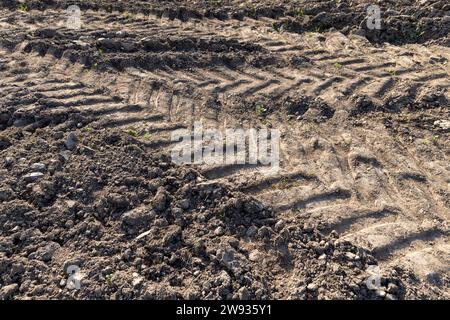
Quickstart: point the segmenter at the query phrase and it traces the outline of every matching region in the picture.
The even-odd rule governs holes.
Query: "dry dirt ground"
[[[81,30],[67,29],[65,8],[77,1],[0,1],[0,299],[449,299],[450,275],[449,219],[450,215],[450,4],[446,1],[428,0],[374,1],[382,10],[382,30],[368,30],[365,24],[369,0],[315,1],[117,1],[82,1]],[[196,120],[211,128],[273,128],[281,130],[281,171],[268,177],[263,165],[174,165],[170,159],[172,130],[191,127]],[[376,290],[367,287],[368,267],[376,265],[381,269],[381,286]],[[80,290],[67,288],[68,271],[73,266],[79,267]]]

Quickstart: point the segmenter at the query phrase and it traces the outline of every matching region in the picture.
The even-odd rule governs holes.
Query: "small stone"
[[[348,260],[353,261],[357,259],[354,259],[358,256],[351,252],[346,252],[345,255]]]
[[[250,238],[255,237],[253,236],[257,233],[258,229],[256,226],[253,225],[249,227],[246,232],[246,236]]]
[[[228,266],[235,258],[236,251],[234,249],[230,248],[226,248],[223,250],[219,249],[217,254],[217,258],[218,258],[220,262]]]
[[[139,276],[139,274],[135,272],[132,276],[133,276],[132,285],[135,287],[142,283],[144,280],[145,279],[141,276]]]
[[[225,232],[224,228],[220,226],[218,227],[214,230],[214,235],[218,236],[222,236]]]
[[[307,285],[307,290],[312,291],[317,291],[318,287],[315,283],[311,283]]]
[[[60,160],[64,162],[64,161],[68,161],[70,157],[70,152],[67,150],[63,151],[62,150],[59,154],[60,158]]]
[[[47,262],[51,260],[55,253],[60,247],[61,246],[57,243],[55,242],[51,242],[46,245],[44,252],[42,256],[42,260],[45,262]]]
[[[180,201],[179,204],[180,208],[184,210],[185,210],[189,209],[190,205],[190,201],[188,199],[184,199]]]
[[[74,132],[70,132],[65,142],[65,145],[68,150],[73,150],[75,148],[78,141],[78,139],[75,133]]]
[[[8,201],[14,198],[14,193],[12,189],[8,187],[4,187],[6,188],[0,188],[0,201]]]
[[[30,168],[34,171],[41,172],[45,171],[46,169],[46,165],[42,163],[35,163],[33,164],[32,164]]]
[[[164,211],[166,207],[167,201],[167,196],[166,191],[163,187],[159,187],[155,196],[153,200],[153,204],[156,210],[160,211]]]
[[[132,210],[125,212],[122,216],[122,220],[123,224],[129,227],[145,227],[151,219],[155,217],[155,213],[147,208],[143,207],[139,207]]]
[[[321,254],[323,255],[319,256],[318,260],[325,260],[326,258],[326,254]]]
[[[62,139],[64,135],[65,134],[61,131],[56,131],[55,133],[54,131],[53,138],[56,139]]]
[[[264,209],[264,205],[263,204],[256,201],[248,201],[250,202],[245,202],[244,207],[244,211],[248,214],[252,214],[260,212]]]
[[[14,158],[10,157],[6,157],[5,159],[5,163],[4,161],[6,167],[7,167],[11,166],[14,162]]]
[[[123,259],[127,261],[131,260],[132,254],[133,254],[131,249],[129,248],[125,250],[122,256]]]
[[[23,177],[26,182],[34,182],[42,178],[45,175],[41,172],[33,172],[28,174]]]
[[[182,209],[178,207],[173,207],[175,208],[171,208],[173,209],[171,210],[174,215],[177,216],[181,215],[183,212],[183,210]]]

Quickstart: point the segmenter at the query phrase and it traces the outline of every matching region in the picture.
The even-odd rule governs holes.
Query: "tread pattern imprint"
[[[320,224],[325,232],[335,230],[351,241],[370,250],[386,269],[396,264],[411,268],[420,278],[433,284],[444,296],[448,294],[450,251],[448,222],[450,214],[449,110],[450,92],[450,48],[418,45],[373,45],[363,37],[336,32],[299,34],[275,31],[271,26],[273,21],[267,18],[235,20],[193,19],[186,22],[136,15],[131,18],[119,13],[92,11],[83,13],[83,30],[67,30],[60,11],[27,12],[19,19],[16,12],[1,10],[0,99],[13,102],[24,121],[39,110],[40,118],[25,124],[38,127],[48,125],[64,126],[63,114],[79,113],[91,118],[92,127],[133,129],[152,136],[146,143],[149,148],[171,149],[170,134],[172,130],[190,127],[194,121],[202,120],[206,126],[270,126],[281,130],[281,171],[271,176],[261,174],[263,167],[199,165],[199,169],[210,179],[229,183],[232,187],[253,195],[272,206],[281,219]],[[271,110],[263,119],[253,111],[255,104],[266,102]],[[310,103],[299,113],[290,114],[287,101],[299,104],[303,101]],[[7,37],[12,31],[23,35],[13,39]],[[445,103],[437,106],[428,103],[437,99]],[[323,112],[322,104],[328,105],[332,112]],[[19,118],[14,125],[23,125]]]

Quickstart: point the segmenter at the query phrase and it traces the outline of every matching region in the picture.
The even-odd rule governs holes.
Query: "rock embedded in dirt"
[[[155,196],[153,199],[153,204],[156,210],[160,211],[164,211],[166,209],[167,201],[167,193],[164,187],[159,187]]]
[[[224,228],[220,226],[218,227],[214,230],[214,235],[217,236],[222,236],[225,232]]]
[[[60,245],[58,243],[54,242],[50,242],[50,243],[46,245],[41,258],[44,262],[47,262],[51,260],[57,250],[60,249]]]
[[[253,225],[249,227],[246,231],[246,236],[250,238],[254,237],[257,233],[258,232],[258,228],[255,226]]]
[[[5,167],[9,167],[13,165],[12,164],[14,163],[14,158],[10,157],[5,157],[4,161]]]
[[[27,174],[23,176],[23,179],[27,182],[35,182],[41,179],[44,175],[44,173],[40,172],[34,172]]]
[[[140,231],[148,226],[150,221],[154,219],[156,215],[154,211],[147,207],[141,207],[125,212],[122,216],[122,222],[124,226],[128,233],[136,233]]]
[[[76,146],[78,142],[78,140],[77,136],[75,132],[70,132],[67,137],[64,144],[68,150],[73,150]]]
[[[310,291],[314,292],[318,290],[318,285],[314,283],[311,283],[307,285],[307,289]]]
[[[30,169],[34,171],[42,172],[46,171],[46,165],[42,163],[35,163],[30,166]]]
[[[13,199],[14,197],[14,191],[9,187],[0,187],[0,201],[9,201]]]
[[[181,209],[186,210],[188,210],[190,206],[190,201],[188,199],[184,199],[180,201],[179,200],[179,205]]]

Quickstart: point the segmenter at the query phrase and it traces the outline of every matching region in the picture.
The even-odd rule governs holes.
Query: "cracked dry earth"
[[[450,129],[450,51],[449,47],[450,7],[446,1],[376,1],[384,13],[382,30],[366,30],[364,21],[369,1],[136,1],[127,6],[121,1],[83,1],[81,31],[66,28],[68,1],[1,1],[0,12],[0,299],[449,299]],[[182,128],[190,129],[195,121],[202,121],[204,128],[272,128],[280,130],[280,172],[268,176],[263,165],[176,165],[171,162],[171,131]],[[379,265],[382,285],[376,290],[367,287],[368,267]],[[79,266],[80,291],[66,287],[69,266]]]

